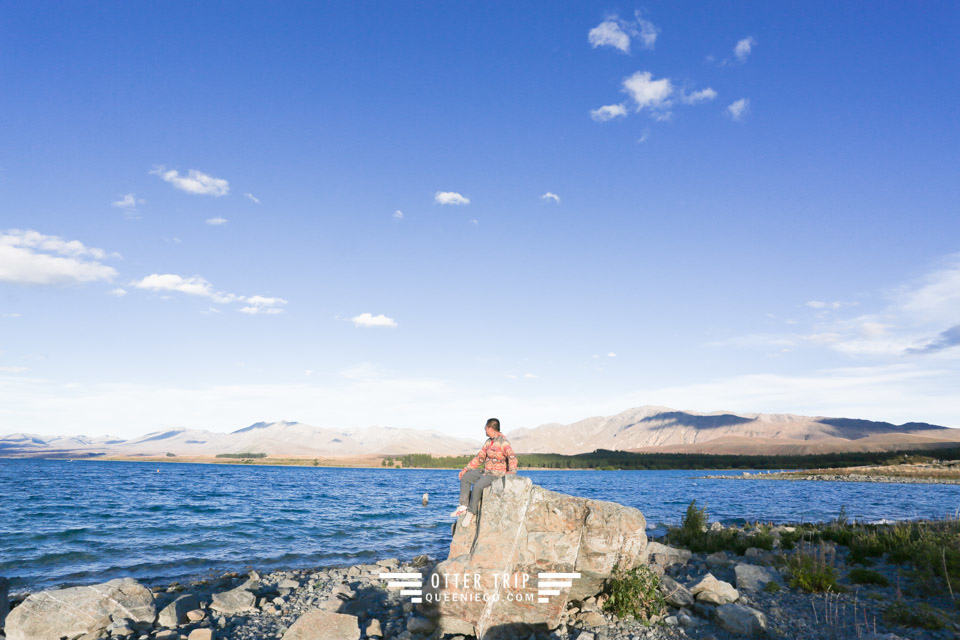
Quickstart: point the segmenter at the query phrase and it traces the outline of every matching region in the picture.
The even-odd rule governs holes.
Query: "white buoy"
[[[428,493],[424,493],[422,499],[422,505],[427,507],[429,498]]]

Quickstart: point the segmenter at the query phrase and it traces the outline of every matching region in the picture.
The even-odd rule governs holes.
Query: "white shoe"
[[[455,518],[460,516],[467,512],[467,507],[464,505],[460,505],[457,509],[450,514],[450,516]]]
[[[464,517],[462,521],[462,525],[467,527],[471,526],[474,520],[474,514],[468,512]]]

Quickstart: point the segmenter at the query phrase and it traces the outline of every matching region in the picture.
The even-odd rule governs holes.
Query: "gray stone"
[[[766,567],[748,564],[739,564],[735,568],[736,584],[737,590],[761,590],[768,583],[773,582],[782,583],[778,573],[772,569]]]
[[[77,637],[106,630],[114,618],[153,624],[157,616],[153,595],[148,589],[132,579],[126,578],[89,586],[39,592],[30,596],[7,616],[5,631],[8,640],[32,640],[43,638]]]
[[[163,609],[160,613],[158,619],[158,624],[165,627],[175,627],[188,621],[187,614],[188,612],[199,609],[200,605],[199,600],[196,595],[188,594],[179,597]]]
[[[733,561],[725,551],[721,551],[711,554],[706,557],[706,564],[712,568],[719,567],[728,567],[732,565]]]
[[[355,616],[314,609],[301,616],[283,635],[283,640],[359,640],[360,636],[359,619]]]
[[[256,597],[252,592],[242,586],[225,592],[217,593],[212,594],[212,602],[209,608],[224,614],[235,614],[255,609]]]
[[[663,575],[660,581],[660,588],[667,603],[676,608],[692,606],[694,602],[694,597],[690,590],[669,576]]]
[[[188,640],[215,640],[215,634],[213,630],[208,628],[198,628],[190,632],[188,636]]]
[[[474,526],[456,526],[448,558],[432,571],[439,581],[439,588],[431,587],[431,577],[425,577],[425,603],[432,603],[427,614],[436,617],[442,633],[483,636],[489,628],[518,623],[556,628],[569,600],[581,600],[599,593],[616,565],[631,567],[646,562],[646,522],[641,511],[613,503],[569,496],[534,486],[529,478],[510,475],[494,481],[483,493],[480,512]],[[552,596],[545,602],[520,600],[536,588],[537,577],[540,572],[581,574],[557,596]],[[479,585],[456,582],[444,578],[466,574],[477,577]],[[502,575],[517,576],[526,583],[496,581]],[[472,597],[481,591],[483,598]]]
[[[648,542],[647,549],[650,563],[655,564],[661,567],[665,567],[677,564],[682,565],[686,565],[692,557],[692,553],[688,550],[671,547],[655,541]]]
[[[283,579],[278,585],[278,589],[288,589],[295,590],[300,588],[300,582],[296,580],[288,579]]]
[[[201,621],[206,617],[206,613],[201,609],[195,609],[187,612],[186,616],[189,621],[194,622]]]
[[[684,613],[677,615],[679,624],[684,627],[692,627],[697,624],[695,619]]]
[[[155,636],[155,640],[179,640],[179,633],[172,629],[164,629],[157,632]]]
[[[595,640],[595,636],[593,633],[585,631],[576,636],[576,640]]]
[[[736,604],[723,604],[715,610],[715,620],[720,627],[732,633],[744,636],[764,635],[767,630],[767,621],[764,614],[752,608]]]
[[[436,627],[435,623],[425,617],[417,616],[413,616],[407,621],[406,629],[413,633],[427,634],[432,632]]]
[[[734,602],[739,598],[739,594],[733,586],[726,582],[716,579],[712,574],[708,573],[695,585],[690,590],[696,600],[703,603],[720,605]]]

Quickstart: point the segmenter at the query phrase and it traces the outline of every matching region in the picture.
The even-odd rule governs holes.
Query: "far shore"
[[[952,464],[933,463],[925,464],[878,465],[830,469],[816,469],[774,472],[760,472],[756,473],[744,472],[738,475],[706,476],[712,479],[815,481],[902,483],[939,484],[960,484],[960,465]]]

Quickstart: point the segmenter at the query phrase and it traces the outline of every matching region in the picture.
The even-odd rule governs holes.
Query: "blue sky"
[[[496,414],[508,429],[609,414],[644,403],[696,410],[784,412],[960,425],[960,138],[957,121],[960,10],[955,3],[723,3],[574,4],[540,3],[90,3],[12,2],[0,14],[0,125],[0,432],[134,434],[175,426],[230,430],[261,420],[295,419],[319,426],[430,427],[465,436]]]

